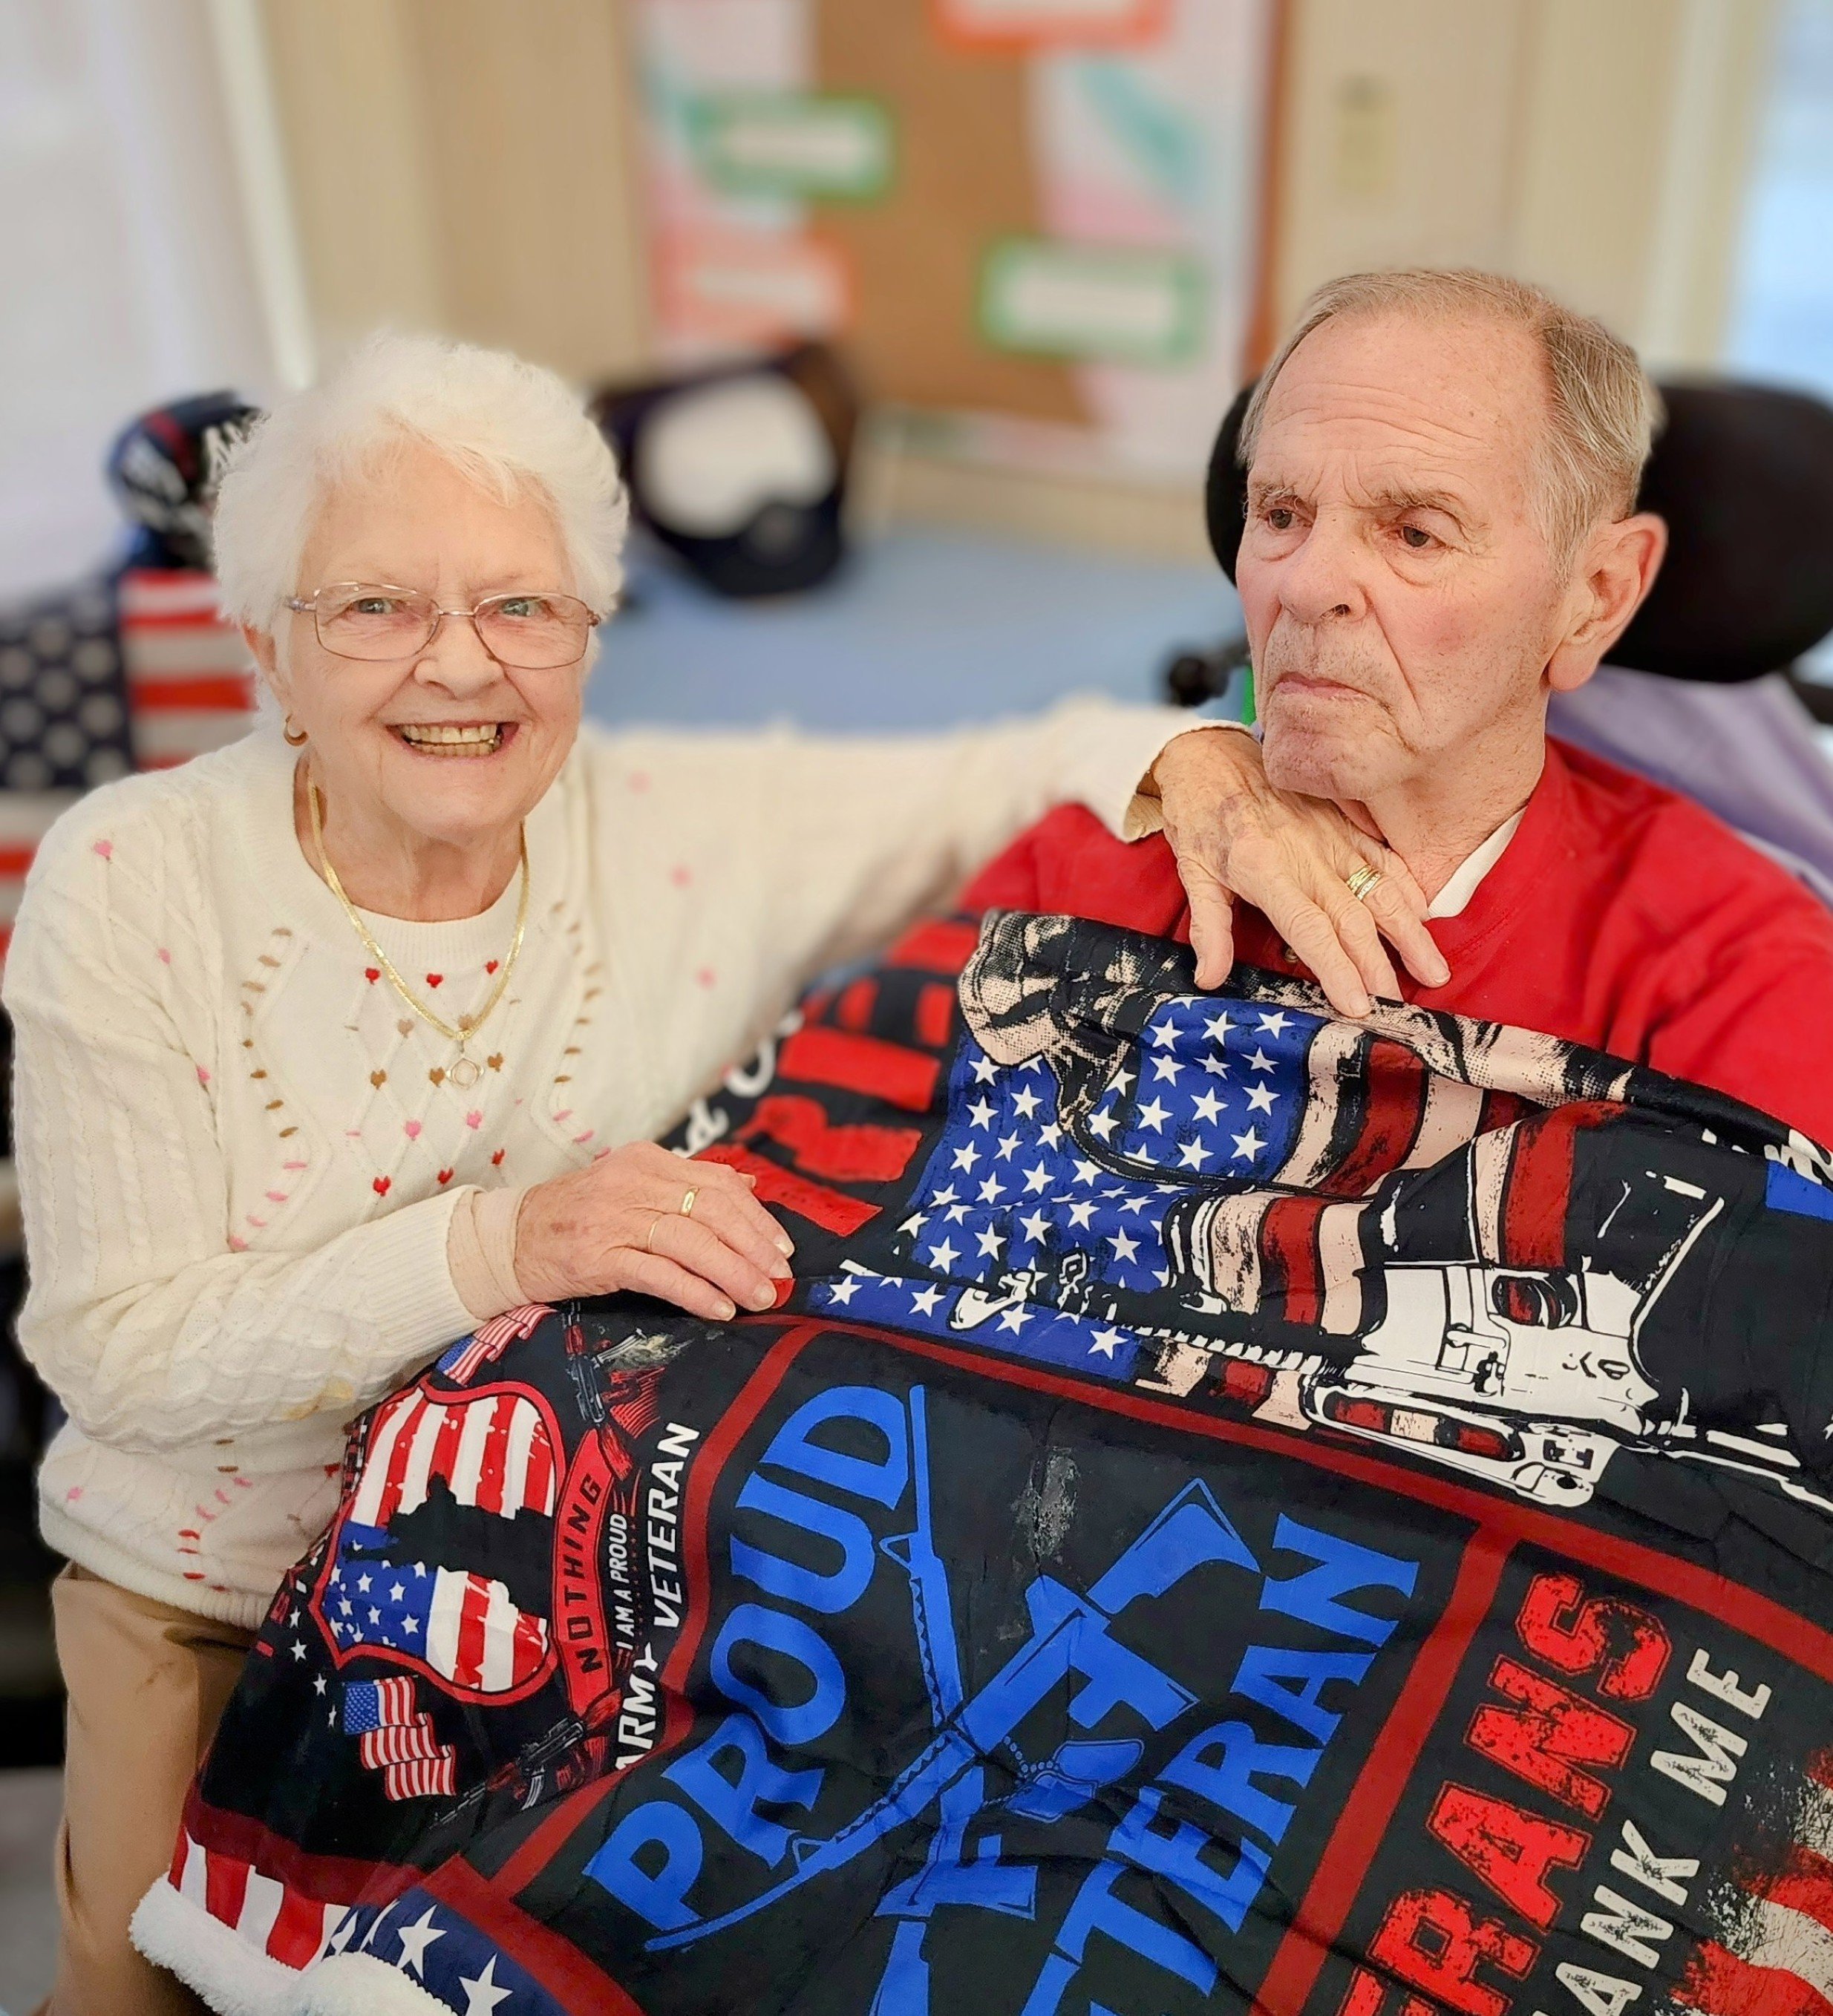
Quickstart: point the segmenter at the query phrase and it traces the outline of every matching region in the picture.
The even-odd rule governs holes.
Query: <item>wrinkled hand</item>
[[[1403,860],[1328,802],[1276,790],[1266,781],[1259,743],[1245,733],[1206,729],[1180,735],[1167,745],[1152,767],[1169,838],[1190,903],[1199,986],[1221,986],[1233,963],[1233,901],[1237,898],[1260,909],[1317,979],[1338,1013],[1358,1017],[1369,1013],[1373,998],[1398,999],[1399,986],[1381,938],[1385,935],[1421,985],[1441,987],[1450,977],[1448,967],[1424,923],[1428,902]],[[1380,869],[1382,880],[1360,901],[1349,893],[1347,878],[1365,864]]]
[[[775,1305],[776,1282],[787,1277],[793,1241],[752,1193],[751,1179],[720,1164],[686,1160],[654,1143],[636,1142],[618,1149],[589,1165],[534,1186],[524,1197],[517,1219],[514,1265],[518,1282],[530,1300],[548,1302],[628,1289],[656,1297],[714,1321],[728,1320],[739,1305],[760,1311]],[[679,1207],[690,1186],[697,1192],[692,1215],[682,1215]]]

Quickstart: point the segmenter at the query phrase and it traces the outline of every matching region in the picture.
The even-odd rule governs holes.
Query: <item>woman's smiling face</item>
[[[257,635],[250,639],[292,722],[306,733],[316,777],[340,812],[441,845],[468,848],[499,841],[534,808],[563,764],[578,732],[587,660],[553,669],[527,671],[496,662],[468,620],[448,617],[417,653],[384,662],[338,657],[320,644],[312,614],[283,610],[278,621],[285,646]],[[542,492],[525,484],[513,502],[501,502],[431,448],[405,441],[369,472],[328,496],[308,540],[293,591],[303,601],[332,584],[365,582],[420,591],[442,609],[469,610],[485,597],[518,591],[573,593],[571,575],[556,517]]]

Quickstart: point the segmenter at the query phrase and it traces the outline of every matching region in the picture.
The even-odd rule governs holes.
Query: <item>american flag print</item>
[[[125,776],[131,768],[127,701],[117,635],[116,598],[112,581],[92,578],[63,591],[0,606],[0,959],[4,957],[32,860],[47,830],[86,788]]]
[[[245,1858],[214,1846],[206,1848],[187,1830],[181,1830],[166,1881],[172,1893],[216,1919],[255,1953],[290,1970],[303,1970],[338,1944],[339,1937],[354,1924],[352,1910],[344,1903],[325,1899],[258,1868]]]
[[[0,606],[0,787],[9,794],[76,793],[128,774],[131,768],[128,707],[117,635],[117,607],[113,583],[92,577],[64,590]]]
[[[548,1305],[528,1304],[508,1311],[481,1325],[470,1337],[460,1340],[439,1359],[436,1368],[454,1384],[467,1384],[488,1365],[494,1364],[512,1343],[528,1341],[543,1319],[555,1312]]]
[[[412,1721],[415,1715],[412,1682],[405,1677],[392,1676],[379,1680],[346,1683],[344,1694],[344,1726],[346,1733],[361,1735],[387,1727],[404,1725]]]
[[[451,2016],[578,2016],[618,2007],[678,2016],[793,2003],[890,2016],[1108,2009],[1182,2016],[1237,2004],[1328,2016],[1697,2011],[1698,2016],[1833,2016],[1833,1775],[1814,1760],[1833,1727],[1833,1614],[1826,1582],[1833,1252],[1824,1157],[1728,1102],[1548,1038],[1392,1004],[1340,1028],[1273,975],[1199,995],[1186,948],[1079,920],[1004,914],[920,938],[801,1012],[677,1136],[750,1174],[795,1234],[798,1279],[780,1307],[719,1325],[617,1299],[488,1325],[354,1428],[340,1514],[275,1602],[185,1816],[191,1837],[353,1908],[304,1990],[264,1980],[273,2003],[368,2016],[384,1967]],[[189,1875],[157,1952],[214,1983],[252,1973],[267,1910]]]
[[[353,1520],[366,1527],[386,1528],[397,1514],[413,1512],[426,1502],[433,1484],[442,1482],[456,1501],[510,1519],[525,1509],[550,1515],[556,1493],[556,1438],[541,1408],[524,1391],[490,1391],[452,1402],[441,1401],[416,1386],[394,1396],[377,1412],[352,1511]]]
[[[1164,1310],[1147,1306],[1175,1280],[1195,1280],[1172,1208],[1192,1196],[1225,1199],[1241,1218],[1255,1265],[1233,1285],[1241,1308],[1259,1306],[1263,1233],[1278,1255],[1295,1240],[1313,1247],[1320,1236],[1342,1249],[1336,1266],[1309,1273],[1352,1277],[1361,1261],[1351,1204],[1327,1225],[1313,1197],[1281,1196],[1298,1170],[1348,1165],[1365,1144],[1363,1129],[1342,1129],[1336,1057],[1315,1054],[1333,1044],[1338,1027],[1313,1014],[1199,995],[1162,999],[1077,1118],[1065,1120],[1064,1088],[1053,1064],[1040,1055],[1003,1066],[969,1035],[963,1039],[951,1078],[948,1124],[920,1179],[894,1245],[910,1277],[850,1268],[813,1292],[815,1306],[944,1334],[971,1332],[980,1344],[1122,1381],[1134,1377],[1145,1348],[1136,1325],[1162,1323]]]
[[[254,721],[254,671],[240,634],[220,614],[220,596],[214,575],[200,571],[134,568],[122,574],[118,589],[120,653],[125,674],[137,768],[167,769],[241,738]]]
[[[502,1942],[416,1886],[383,1903],[368,1903],[351,1911],[337,1928],[330,1950],[361,1955],[365,1960],[393,1969],[418,1992],[411,1997],[416,2008],[454,2012],[454,2016],[564,2016],[582,2005],[569,2000],[564,2006],[507,1954]],[[375,1993],[372,1973],[357,1993]]]
[[[949,1089],[949,1120],[916,1187],[892,1247],[909,1274],[872,1274],[855,1265],[812,1289],[814,1306],[860,1319],[887,1321],[945,1336],[971,1331],[976,1341],[1017,1355],[1067,1364],[1118,1381],[1131,1377],[1140,1348],[1136,1337],[1113,1321],[1069,1306],[1063,1287],[1151,1285],[1164,1262],[1157,1221],[1165,1203],[1156,1186],[1115,1178],[1079,1152],[1059,1119],[1060,1089],[1053,1070],[1040,1059],[1004,1069],[967,1039],[957,1057]]]
[[[386,1532],[347,1525],[341,1535],[338,1560],[327,1580],[320,1605],[334,1642],[345,1651],[384,1650],[409,1656],[458,1691],[491,1696],[522,1689],[542,1676],[550,1651],[547,1619],[517,1609],[504,1582],[474,1573],[386,1560]],[[365,1559],[372,1551],[378,1558],[367,1566]]]
[[[556,1500],[558,1434],[543,1408],[526,1392],[504,1388],[443,1402],[417,1385],[396,1395],[376,1411],[316,1604],[323,1622],[342,1653],[382,1651],[409,1658],[458,1692],[490,1697],[520,1692],[540,1683],[552,1660],[551,1637],[547,1618],[519,1608],[502,1580],[419,1557],[421,1527],[415,1515],[437,1516],[440,1505],[475,1509],[506,1521],[527,1514],[550,1518]],[[412,1537],[403,1536],[402,1521],[413,1521]]]
[[[456,1791],[456,1751],[438,1738],[430,1716],[416,1708],[412,1681],[396,1675],[377,1680],[346,1683],[344,1690],[342,1726],[345,1734],[356,1737],[362,1766],[383,1773],[384,1796],[392,1801],[453,1795]]]
[[[67,589],[0,607],[0,956],[3,957],[28,869],[46,830],[85,790],[125,776],[133,769],[166,768],[243,736],[254,720],[253,670],[239,633],[221,620],[214,577],[193,570],[128,567],[116,576],[91,578]]]
[[[1703,1943],[1693,1957],[1673,1999],[1680,2006],[1714,2016],[1735,2011],[1735,2016],[1833,2016],[1833,1755],[1824,1751],[1808,1758],[1792,1803],[1790,1836],[1777,1866],[1750,1869],[1732,1883],[1719,1885],[1711,1901],[1720,1937]]]
[[[1142,1031],[1137,1051],[1115,1069],[1085,1121],[1087,1131],[1111,1154],[1141,1173],[1181,1183],[1223,1177],[1247,1186],[1283,1182],[1307,1111],[1309,1045],[1327,1024],[1316,1016],[1199,998],[1172,999],[1157,1006]]]

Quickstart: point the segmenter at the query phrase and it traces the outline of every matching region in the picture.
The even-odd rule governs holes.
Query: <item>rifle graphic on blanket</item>
[[[812,998],[691,1114],[676,1143],[743,1169],[795,1233],[798,1280],[785,1308],[712,1326],[632,1298],[510,1312],[355,1424],[337,1519],[283,1589],[187,1811],[184,1841],[140,1930],[214,2003],[430,2016],[726,2016],[726,2013],[1395,2016],[1405,2009],[1809,2008],[1832,1916],[1833,1712],[1833,1157],[1734,1103],[1543,1037],[1388,1005],[1352,1026],[1284,979],[1237,974],[1226,995],[1197,993],[1186,949],[1072,920],[1001,916],[926,928],[840,991]]]
[[[1029,1761],[1013,1748],[1013,1731],[1065,1680],[1080,1683],[1067,1712],[1078,1725],[1093,1728],[1122,1701],[1160,1729],[1194,1704],[1190,1693],[1113,1639],[1109,1627],[1136,1600],[1164,1596],[1196,1567],[1223,1561],[1255,1571],[1255,1560],[1207,1489],[1194,1482],[1178,1492],[1083,1597],[1043,1575],[1026,1592],[1033,1636],[983,1689],[970,1697],[963,1690],[947,1574],[932,1539],[923,1388],[914,1388],[909,1400],[916,1525],[884,1547],[909,1575],[917,1647],[935,1733],[881,1797],[830,1840],[791,1837],[792,1875],[734,1910],[650,1942],[657,1952],[699,1942],[775,1906],[798,1889],[844,1867],[937,1805],[942,1818],[923,1873],[885,1896],[879,1913],[903,1920],[886,1976],[905,1986],[882,2007],[904,2008],[924,1971],[920,1925],[940,1904],[966,1903],[1030,1917],[1035,1872],[999,1863],[997,1836],[989,1838],[977,1862],[960,1859],[967,1823],[982,1811],[1005,1811],[1049,1820],[1086,1802],[1139,1763],[1140,1743],[1066,1740],[1045,1760]],[[1014,1791],[989,1802],[983,1794],[989,1759],[1003,1759],[1017,1783]]]

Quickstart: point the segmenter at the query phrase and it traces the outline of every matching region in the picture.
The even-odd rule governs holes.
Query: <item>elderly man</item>
[[[1387,971],[1360,898],[1388,902],[1410,876],[1423,894],[1439,963],[1391,930],[1417,979],[1390,988],[1422,1005],[1511,1022],[1601,1047],[1741,1097],[1824,1141],[1833,1136],[1833,916],[1793,880],[1693,804],[1547,738],[1548,699],[1587,681],[1649,590],[1666,546],[1662,522],[1633,508],[1658,401],[1633,352],[1600,326],[1519,283],[1478,273],[1414,271],[1351,276],[1320,290],[1266,371],[1242,429],[1249,505],[1237,566],[1264,730],[1264,772],[1244,736],[1223,880],[1182,887],[1166,848],[1121,848],[1079,812],[1053,813],[981,875],[969,893],[975,904],[1075,911],[1144,929],[1194,934],[1204,984],[1219,983],[1232,950],[1251,964],[1321,978],[1343,1010],[1366,1012],[1367,977]],[[1345,848],[1346,875],[1316,879],[1316,836],[1334,824],[1320,801],[1392,851],[1363,866]],[[1231,895],[1262,903],[1231,918]]]

